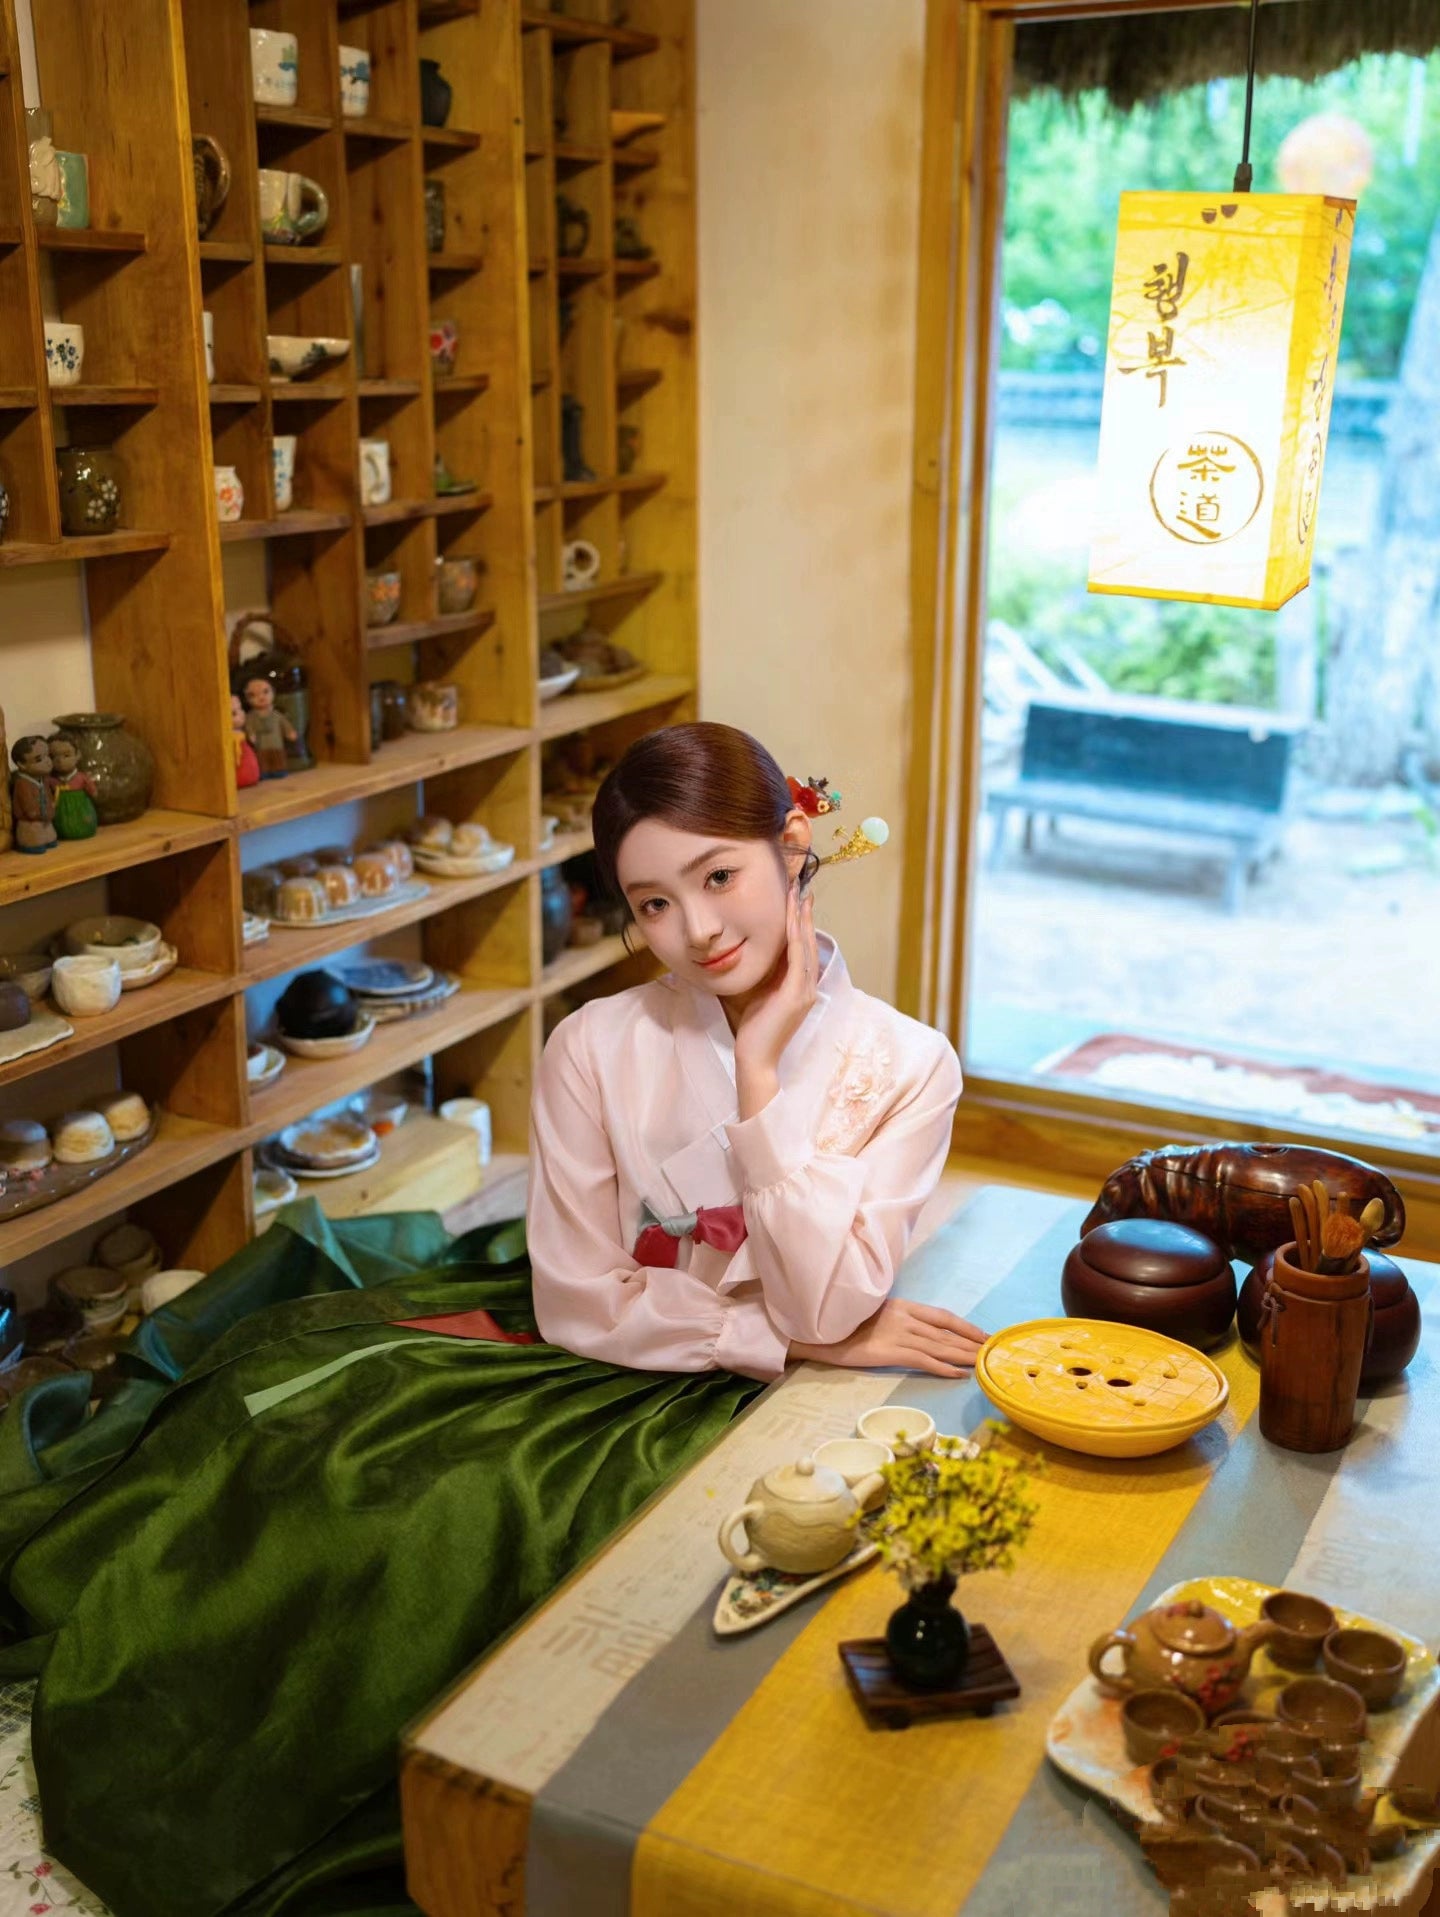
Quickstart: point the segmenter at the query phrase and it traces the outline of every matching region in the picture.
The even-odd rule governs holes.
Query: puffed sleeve
[[[835,1343],[853,1333],[887,1298],[922,1208],[936,1186],[950,1148],[953,1115],[961,1092],[961,1067],[952,1047],[936,1032],[920,1058],[901,1078],[883,1117],[854,1155],[820,1149],[789,1093],[781,1089],[755,1117],[729,1125],[726,1133],[743,1175],[743,1205],[752,1254],[771,1321],[791,1341],[819,1345]]]
[[[621,1226],[613,1152],[602,1119],[602,1103],[585,1039],[583,1014],[564,1020],[546,1046],[532,1107],[530,1180],[527,1232],[537,1322],[545,1340],[582,1356],[642,1370],[697,1371],[720,1368],[769,1381],[784,1371],[789,1341],[771,1322],[757,1288],[722,1297],[709,1283],[685,1270],[642,1266],[628,1253]]]

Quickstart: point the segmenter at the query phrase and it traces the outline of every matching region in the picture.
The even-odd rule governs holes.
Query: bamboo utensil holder
[[[1286,1449],[1316,1453],[1342,1448],[1351,1436],[1361,1373],[1370,1339],[1373,1314],[1367,1261],[1361,1256],[1355,1271],[1327,1275],[1306,1270],[1291,1260],[1298,1247],[1291,1243],[1277,1251],[1262,1308],[1260,1334],[1261,1387],[1259,1417],[1263,1436]]]

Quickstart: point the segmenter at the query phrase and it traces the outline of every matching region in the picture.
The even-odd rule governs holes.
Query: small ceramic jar
[[[468,612],[474,605],[478,584],[478,563],[473,557],[440,558],[436,563],[437,601],[439,614],[452,615]]]
[[[391,449],[388,441],[377,438],[362,438],[359,443],[360,467],[360,488],[363,505],[378,506],[389,502],[391,498]]]
[[[149,805],[155,775],[154,760],[146,743],[130,731],[123,716],[115,713],[73,713],[56,717],[55,726],[76,744],[81,769],[95,781],[93,794],[99,825],[106,826],[127,822],[140,816]]]
[[[419,732],[437,732],[455,729],[459,723],[459,695],[456,686],[437,682],[419,682],[410,689],[408,701],[408,717],[410,729]]]
[[[433,372],[436,377],[447,377],[454,373],[458,354],[458,328],[453,320],[441,320],[431,322],[429,334],[429,349]]]
[[[84,352],[84,328],[78,324],[46,321],[44,325],[45,357],[48,384],[52,387],[71,387],[81,381]]]
[[[216,465],[214,469],[214,483],[217,517],[220,523],[236,523],[242,518],[245,495],[238,471],[234,466]]]
[[[78,1018],[103,1015],[113,1009],[121,995],[121,969],[115,959],[91,955],[67,955],[57,959],[53,967],[51,989],[56,1002],[63,1012]]]
[[[293,108],[298,98],[298,41],[294,34],[272,29],[251,28],[250,32],[253,99],[260,104]]]
[[[366,572],[366,622],[369,627],[383,627],[393,622],[400,608],[402,589],[402,576],[398,569]]]
[[[67,447],[56,451],[62,528],[68,536],[102,535],[117,529],[123,521],[123,465],[118,456],[108,448]]]
[[[276,512],[288,512],[293,507],[295,469],[298,443],[298,435],[282,434],[272,438],[272,463],[274,502]]]
[[[339,49],[341,103],[342,116],[346,118],[360,118],[368,114],[371,88],[371,61],[369,52],[364,48],[341,45]]]

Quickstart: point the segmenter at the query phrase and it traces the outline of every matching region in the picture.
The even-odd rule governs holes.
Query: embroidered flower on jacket
[[[838,1044],[839,1062],[826,1093],[825,1107],[817,1139],[817,1148],[824,1153],[850,1153],[874,1124],[896,1084],[893,1054],[889,1045],[880,1034],[867,1033]]]

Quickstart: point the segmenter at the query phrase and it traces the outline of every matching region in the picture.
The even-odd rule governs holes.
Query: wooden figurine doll
[[[60,840],[78,840],[93,836],[98,828],[98,815],[94,800],[96,787],[94,777],[80,767],[78,749],[72,738],[58,733],[47,741],[52,768],[48,783],[52,800],[55,831]]]
[[[254,785],[260,781],[261,775],[260,763],[255,749],[247,735],[247,716],[243,702],[238,694],[231,694],[232,735],[237,788],[243,789]]]
[[[16,849],[29,854],[43,853],[56,843],[57,835],[52,819],[53,809],[48,777],[52,769],[48,741],[41,735],[27,735],[17,741],[11,753],[16,769],[10,780]]]
[[[287,772],[286,744],[298,738],[298,734],[286,716],[276,708],[274,689],[268,679],[257,676],[245,681],[244,700],[246,708],[245,732],[257,756],[261,777],[265,779],[284,777]]]

